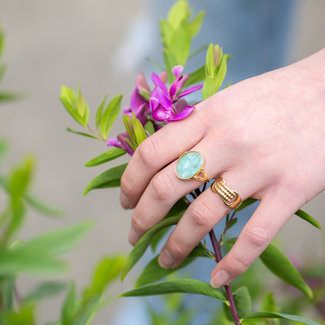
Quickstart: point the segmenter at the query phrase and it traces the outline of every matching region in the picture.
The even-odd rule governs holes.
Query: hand
[[[175,202],[188,193],[199,187],[202,183],[196,180],[179,180],[175,174],[175,164],[179,156],[186,151],[193,150],[199,151],[205,158],[205,170],[210,178],[223,177],[228,187],[239,192],[243,200],[250,197],[261,200],[259,207],[244,227],[236,243],[230,251],[214,269],[211,275],[211,283],[215,288],[228,283],[245,271],[264,250],[276,234],[295,211],[325,189],[325,49],[314,55],[293,65],[246,80],[228,88],[200,103],[189,117],[182,121],[170,123],[142,143],[136,151],[121,179],[121,203],[124,208],[135,208],[132,218],[132,226],[129,237],[130,242],[133,246],[147,230],[164,218]],[[159,257],[159,262],[162,267],[171,268],[178,266],[204,237],[229,211],[219,195],[207,188],[189,207],[180,221],[171,234]]]

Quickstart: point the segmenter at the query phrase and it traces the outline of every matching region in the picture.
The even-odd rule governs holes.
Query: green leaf
[[[295,214],[312,225],[321,230],[322,230],[322,228],[318,221],[315,219],[310,215],[304,211],[300,209],[299,210],[295,212]]]
[[[252,305],[252,301],[248,290],[247,287],[239,287],[233,294],[234,299],[238,314],[239,318],[243,317],[251,312]],[[225,314],[226,316],[229,320],[233,320],[233,319],[229,306],[224,305]]]
[[[214,78],[215,72],[215,65],[214,50],[214,46],[211,42],[210,44],[207,51],[206,60],[206,77],[210,77],[212,79]]]
[[[57,209],[48,205],[48,204],[41,201],[40,199],[29,193],[26,193],[23,197],[27,203],[31,206],[36,210],[48,216],[56,217],[60,217],[63,215],[63,211]]]
[[[82,117],[85,124],[88,124],[89,114],[89,109],[88,105],[85,100],[81,92],[79,86],[78,89],[77,106],[77,111],[80,116]]]
[[[213,79],[210,77],[206,77],[206,78],[203,85],[202,92],[202,99],[204,100],[208,98],[217,92],[217,87],[216,87],[214,79]]]
[[[84,190],[83,195],[85,195],[90,191],[95,189],[104,188],[116,187],[120,186],[120,180],[123,173],[126,168],[127,164],[123,164],[112,168],[106,171],[99,175],[95,178],[86,186]]]
[[[145,133],[146,131],[149,135],[149,136],[155,133],[155,131],[153,123],[151,121],[147,121],[144,128],[145,129]]]
[[[64,229],[55,230],[41,235],[25,243],[23,247],[18,249],[28,252],[37,252],[41,255],[43,254],[47,256],[54,256],[65,253],[69,251],[76,246],[85,235],[93,226],[93,222],[85,221],[78,224],[63,228]]]
[[[117,95],[110,101],[105,110],[102,116],[100,124],[100,130],[102,135],[104,139],[107,139],[108,133],[109,135],[110,130],[116,119],[118,115],[121,106],[122,96],[123,95]]]
[[[135,150],[136,148],[136,137],[134,132],[132,119],[127,115],[124,115],[122,118],[123,121],[127,132],[130,138],[132,143],[129,143],[132,149]]]
[[[188,20],[190,16],[190,10],[188,2],[184,0],[178,0],[171,8],[169,11],[167,20],[171,27],[175,30],[179,28],[181,23],[185,20]]]
[[[198,244],[190,254],[178,267],[171,269],[167,269],[161,268],[158,262],[158,255],[154,258],[147,264],[138,278],[135,286],[137,288],[144,285],[161,280],[163,278],[168,276],[176,271],[185,267],[195,260],[198,257],[210,257],[204,249],[202,244]]]
[[[20,198],[12,198],[11,201],[11,215],[7,229],[5,233],[5,237],[4,242],[8,242],[11,237],[17,232],[22,225],[25,215],[25,208]]]
[[[133,122],[133,127],[136,139],[137,145],[139,146],[141,142],[148,138],[147,137],[144,129],[140,121],[134,116],[132,120]]]
[[[23,195],[27,190],[33,174],[34,168],[34,157],[30,156],[26,156],[20,164],[13,169],[10,176],[9,175],[8,188],[10,195],[18,197]]]
[[[4,323],[4,324],[13,325],[34,325],[35,319],[34,320],[35,307],[32,305],[22,305],[18,311],[10,311],[6,313],[2,316]]]
[[[58,282],[50,281],[48,282],[44,282],[40,284],[29,293],[23,299],[24,302],[33,302],[40,301],[46,298],[51,297],[61,292],[66,288],[66,284],[62,282]]]
[[[98,295],[102,295],[107,286],[120,275],[121,271],[124,266],[126,259],[125,255],[115,255],[117,256],[106,257],[102,258],[96,267],[93,274],[92,281],[88,288],[85,289],[83,296],[83,301],[88,301],[94,298]]]
[[[242,318],[245,319],[282,319],[291,320],[305,324],[312,325],[320,325],[320,323],[314,321],[300,316],[281,313],[269,312],[255,312],[257,313],[252,313]]]
[[[11,276],[7,277],[0,280],[0,288],[2,303],[4,309],[9,310],[13,308],[14,298],[14,292],[15,278]]]
[[[8,92],[4,91],[0,91],[0,101],[10,101],[20,99],[23,97],[24,97],[24,95],[19,93]]]
[[[264,312],[276,312],[277,310],[275,301],[274,297],[273,292],[268,292],[263,298],[261,307],[261,311]]]
[[[89,303],[85,306],[84,305],[80,306],[75,315],[74,321],[72,322],[67,323],[67,325],[87,325],[91,324],[96,312],[101,308],[102,308],[101,300],[101,296],[98,296],[95,298]]]
[[[7,67],[5,64],[1,64],[3,65],[0,65],[0,82],[1,82],[3,78],[6,71]]]
[[[294,266],[286,256],[277,248],[274,245],[270,244],[264,251],[260,256],[261,260],[269,270],[284,281],[291,285],[295,287],[307,296],[307,297],[312,298],[313,294],[311,289],[303,279],[300,274]]]
[[[69,87],[65,86],[61,86],[61,93],[59,97],[63,105],[67,111],[77,123],[86,128],[87,128],[87,123],[85,123],[83,116],[79,116],[81,115],[77,112],[77,98],[75,93],[73,89]]]
[[[8,142],[6,140],[2,139],[0,139],[0,163],[2,162],[6,155],[8,151]]]
[[[1,24],[0,26],[0,57],[2,56],[4,47],[4,35],[3,31],[1,27]]]
[[[133,267],[141,257],[144,253],[149,245],[154,235],[159,231],[164,228],[174,225],[180,220],[181,216],[175,216],[177,217],[172,217],[165,219],[164,219],[157,224],[155,225],[143,235],[133,248],[129,255],[128,256],[125,266],[122,272],[121,279],[123,280],[128,273]]]
[[[61,314],[62,321],[62,325],[71,325],[76,309],[76,303],[77,305],[76,298],[76,288],[74,283],[70,283],[70,287],[62,307]]]
[[[185,84],[185,87],[189,86],[193,84],[199,83],[201,81],[205,79],[205,65],[202,66],[190,74],[189,78],[188,79]]]
[[[114,148],[92,159],[85,163],[85,166],[88,167],[92,167],[100,165],[117,158],[127,153],[126,152],[124,149],[120,148]]]
[[[98,127],[99,128],[102,116],[103,110],[105,106],[106,101],[108,96],[106,95],[103,100],[99,107],[97,108],[96,115],[96,128],[98,131]]]
[[[99,139],[97,138],[96,137],[92,135],[87,133],[74,130],[68,127],[67,129],[66,127],[66,131],[79,135],[94,139]]]
[[[198,280],[190,279],[179,279],[177,280],[171,280],[164,282],[156,284],[144,286],[124,293],[120,296],[124,297],[139,296],[159,295],[173,293],[185,293],[198,294],[212,297],[221,301],[228,304],[227,300],[224,296],[219,290],[214,288],[207,283]]]
[[[205,11],[203,10],[197,14],[197,15],[190,23],[190,31],[192,39],[197,33],[198,33],[201,28],[203,20],[205,15]]]

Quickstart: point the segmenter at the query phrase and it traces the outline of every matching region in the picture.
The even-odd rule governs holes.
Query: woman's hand
[[[135,152],[121,180],[121,203],[124,208],[134,208],[129,240],[132,245],[150,228],[164,218],[175,202],[203,184],[196,180],[179,180],[175,174],[175,164],[179,156],[186,151],[195,150],[203,154],[205,161],[204,168],[210,179],[222,176],[230,188],[238,192],[243,200],[251,197],[261,200],[260,205],[243,229],[237,241],[231,250],[212,272],[211,283],[215,288],[229,282],[245,271],[262,252],[293,213],[312,198],[325,189],[325,51],[323,50],[314,55],[293,65],[249,79],[234,85],[198,104],[194,112],[186,119],[178,122],[170,123],[143,142]],[[229,211],[219,195],[207,188],[189,207],[180,221],[171,234],[159,257],[159,262],[162,267],[173,268],[179,265],[203,238]]]

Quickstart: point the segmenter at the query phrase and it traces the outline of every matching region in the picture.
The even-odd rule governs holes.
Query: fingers
[[[204,193],[199,196],[189,207],[169,237],[167,242],[161,252],[159,259],[160,265],[165,268],[173,268],[179,265],[190,253],[194,248],[209,232],[226,214],[230,212],[230,208],[225,205],[221,197],[208,188]],[[253,195],[261,185],[256,182],[252,184],[249,180],[247,174],[232,170],[222,175],[225,179],[228,187],[237,191],[241,196],[243,200]]]
[[[135,152],[121,179],[121,203],[124,208],[134,208],[145,189],[154,175],[165,166],[179,157],[184,152],[190,149],[198,143],[203,137],[205,130],[204,123],[197,123],[197,113],[195,110],[187,119],[177,122],[168,124],[145,140],[138,148]]]
[[[249,266],[254,262],[269,244],[273,238],[292,214],[296,211],[297,207],[293,207],[289,199],[285,200],[280,196],[274,194],[264,198],[254,214],[243,229],[236,242],[229,252],[213,270],[211,276],[211,285],[217,288],[228,283],[246,271]]]
[[[173,162],[153,177],[138,203],[133,213],[129,240],[133,246],[143,234],[154,225],[164,218],[173,205],[181,198],[192,191],[198,188],[203,183],[194,179],[184,180],[179,179],[175,174],[175,170],[176,162]],[[209,176],[212,177],[223,172],[228,166],[230,159],[220,159],[221,155],[218,154],[217,149],[209,154],[205,154],[208,148],[212,148],[208,141],[202,141],[199,146],[192,149],[201,152],[205,159],[205,164],[204,168]]]

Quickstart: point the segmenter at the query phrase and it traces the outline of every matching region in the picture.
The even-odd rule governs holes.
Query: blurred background
[[[11,145],[11,156],[5,167],[18,160],[26,153],[34,153],[38,162],[34,192],[53,205],[66,211],[66,220],[50,220],[34,213],[30,214],[22,237],[27,238],[44,230],[58,227],[85,219],[95,220],[96,226],[80,247],[67,257],[71,264],[70,272],[65,278],[76,278],[80,287],[88,281],[92,267],[101,256],[119,251],[127,253],[131,248],[127,240],[131,214],[122,210],[119,204],[119,191],[111,189],[91,192],[84,198],[81,193],[85,185],[106,167],[85,168],[83,163],[107,150],[104,144],[91,139],[81,138],[65,131],[66,126],[77,127],[65,111],[59,101],[60,86],[64,84],[76,88],[79,83],[93,113],[106,93],[110,98],[119,93],[125,94],[123,104],[128,105],[130,95],[134,87],[135,78],[139,70],[150,71],[150,65],[143,59],[148,55],[158,53],[157,17],[166,15],[167,6],[160,11],[150,2],[143,0],[92,0],[68,0],[44,1],[0,0],[0,20],[6,35],[4,59],[9,66],[2,88],[28,94],[23,100],[5,104],[0,107],[0,137],[9,138]],[[290,20],[289,32],[285,40],[288,48],[284,61],[290,63],[305,57],[325,46],[325,2],[321,0],[293,1],[294,7]],[[294,216],[281,231],[279,237],[286,253],[299,259],[308,255],[317,259],[324,247],[324,235]],[[318,219],[325,227],[324,210],[324,192],[305,206],[305,210]],[[59,298],[55,298],[44,304],[40,311],[40,319],[57,319]],[[113,312],[121,301],[118,301],[97,315],[94,324],[108,324]],[[120,293],[132,285],[132,276],[122,285],[114,285],[114,293]],[[34,283],[30,278],[23,278],[21,285],[27,289]],[[112,128],[111,135],[122,131],[122,122]],[[207,1],[196,0],[195,8],[204,7]],[[218,41],[227,53],[233,54],[222,41]],[[277,55],[276,50],[269,55]]]

